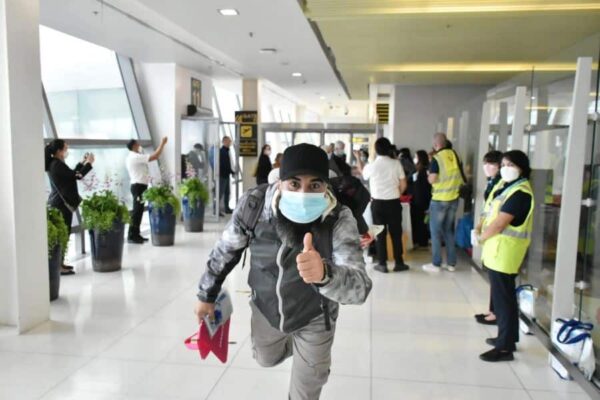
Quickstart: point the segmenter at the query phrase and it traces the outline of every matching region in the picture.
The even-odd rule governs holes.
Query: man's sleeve
[[[439,165],[436,159],[432,159],[430,166],[429,171],[431,174],[439,174]]]
[[[345,207],[341,211],[338,220],[334,226],[333,239],[333,260],[330,259],[331,277],[328,283],[319,288],[321,294],[326,297],[336,302],[343,304],[360,304],[364,303],[372,287],[372,282],[366,272],[362,249],[360,248],[359,235],[354,217],[349,209]]]
[[[248,196],[247,194],[241,198],[238,206],[234,211],[233,216],[219,240],[211,252],[208,260],[206,269],[199,283],[198,299],[204,302],[214,303],[221,289],[222,284],[227,276],[239,262],[242,255],[248,244],[248,237],[241,227],[242,226],[240,218]]]

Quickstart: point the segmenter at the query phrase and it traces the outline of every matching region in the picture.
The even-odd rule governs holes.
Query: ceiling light
[[[239,12],[235,9],[218,9],[218,11],[221,15],[226,16],[235,16],[239,15]]]
[[[302,73],[298,72],[295,72],[291,74],[293,75],[291,76],[296,77],[302,77]]]
[[[325,96],[321,96],[320,99],[320,100],[324,100],[327,98]]]
[[[274,48],[263,48],[259,50],[259,53],[264,54],[274,54],[278,51]]]

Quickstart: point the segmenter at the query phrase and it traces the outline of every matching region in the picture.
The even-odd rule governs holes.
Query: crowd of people
[[[262,148],[255,174],[257,186],[243,195],[234,210],[228,209],[230,177],[234,172],[229,153],[232,139],[225,137],[220,148],[220,185],[226,213],[233,213],[220,240],[214,246],[200,281],[195,313],[199,321],[214,317],[214,304],[228,275],[249,247],[251,256],[248,282],[251,288],[251,335],[254,357],[261,366],[274,366],[293,356],[289,399],[317,399],[328,379],[339,304],[363,304],[374,285],[366,271],[365,250],[369,249],[374,256],[374,270],[388,274],[388,235],[394,263],[393,272],[407,272],[412,268],[405,262],[403,236],[403,202],[409,202],[414,245],[431,251],[431,262],[422,267],[427,273],[454,272],[458,263],[454,237],[458,205],[466,180],[461,161],[444,133],[434,135],[432,151],[417,150],[413,157],[409,149],[398,149],[386,138],[378,138],[374,144],[375,156],[370,161],[367,147],[354,151],[350,161],[343,141],[320,147],[308,144],[290,146],[271,163],[272,149],[268,144]],[[472,232],[472,246],[482,246],[482,261],[490,276],[490,310],[475,316],[477,323],[499,326],[497,337],[485,340],[493,349],[480,354],[481,360],[490,362],[511,361],[519,339],[518,308],[514,283],[529,246],[533,220],[534,200],[529,178],[531,170],[527,156],[519,150],[503,153],[492,151],[483,156],[483,170],[488,180],[484,196],[484,208]],[[76,185],[93,167],[96,158],[89,152],[72,170],[65,162],[69,147],[63,140],[55,140],[46,146],[46,169],[52,187],[48,203],[60,210],[69,228],[75,211],[81,200]],[[138,229],[143,209],[142,195],[149,183],[148,164],[159,158],[167,142],[164,138],[155,153],[145,154],[135,139],[128,143],[129,154],[126,163],[130,175],[133,200],[132,222],[129,231],[129,243],[145,243]],[[72,267],[64,265],[62,273],[73,274]],[[191,151],[204,152],[201,147]]]

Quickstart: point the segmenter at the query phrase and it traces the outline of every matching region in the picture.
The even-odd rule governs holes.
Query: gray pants
[[[331,352],[335,331],[335,322],[331,320],[333,328],[328,332],[325,327],[324,316],[322,315],[314,319],[306,326],[292,333],[284,333],[272,327],[264,316],[252,302],[250,303],[252,311],[251,326],[251,335],[254,357],[262,367],[274,367],[293,355],[293,362],[289,395],[290,400],[314,400],[319,399],[322,388],[328,380],[331,361]]]

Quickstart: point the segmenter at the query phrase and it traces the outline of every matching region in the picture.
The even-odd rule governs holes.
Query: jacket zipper
[[[284,322],[285,318],[283,312],[283,300],[281,294],[281,286],[283,278],[284,270],[282,266],[281,259],[284,248],[284,245],[282,244],[278,251],[276,261],[278,268],[278,276],[276,288],[276,294],[278,298],[278,309],[280,316],[280,324],[279,328],[283,333]]]

